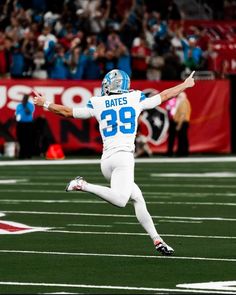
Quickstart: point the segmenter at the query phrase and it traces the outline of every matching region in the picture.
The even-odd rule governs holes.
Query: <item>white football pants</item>
[[[101,161],[101,169],[103,174],[106,179],[110,181],[110,188],[108,187],[88,183],[85,185],[83,190],[95,194],[104,200],[116,206],[121,207],[125,207],[130,198],[131,199],[135,209],[135,213],[138,220],[145,230],[153,240],[154,242],[157,240],[162,240],[156,230],[152,219],[146,207],[146,204],[141,191],[138,186],[134,182],[134,157],[132,153],[128,152],[117,152],[110,157]]]

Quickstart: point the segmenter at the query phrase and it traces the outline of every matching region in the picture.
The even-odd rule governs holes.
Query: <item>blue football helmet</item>
[[[130,86],[130,79],[127,73],[121,70],[116,69],[107,73],[104,78],[102,82],[102,86],[101,93],[102,96],[111,94],[112,93],[117,94],[121,93],[125,93],[129,92]]]

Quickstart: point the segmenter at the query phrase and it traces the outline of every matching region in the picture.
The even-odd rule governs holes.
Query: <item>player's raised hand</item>
[[[45,101],[46,101],[45,97],[41,95],[41,94],[34,90],[32,91],[33,95],[33,103],[38,106],[43,106]]]
[[[195,72],[194,70],[189,76],[184,82],[184,83],[186,86],[186,88],[193,87],[195,85],[195,81],[193,77],[193,76]]]

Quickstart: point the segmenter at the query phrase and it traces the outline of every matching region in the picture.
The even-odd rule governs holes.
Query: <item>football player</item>
[[[34,96],[33,100],[36,105],[43,107],[54,113],[70,118],[86,119],[91,117],[95,117],[99,123],[99,127],[103,142],[103,152],[101,160],[101,170],[105,178],[110,181],[110,187],[92,184],[86,181],[83,177],[79,176],[69,182],[66,188],[66,192],[75,191],[83,191],[92,193],[112,204],[119,207],[125,207],[128,201],[131,200],[134,206],[136,216],[139,222],[151,238],[157,251],[164,255],[171,255],[175,252],[171,247],[166,244],[157,232],[152,219],[147,209],[144,198],[140,189],[134,180],[134,152],[135,148],[134,144],[137,128],[137,123],[139,115],[143,110],[154,108],[163,102],[177,95],[189,87],[193,87],[195,83],[193,78],[194,72],[182,83],[174,87],[165,90],[160,93],[148,98],[139,90],[130,90],[130,77],[123,71],[115,69],[107,73],[102,82],[102,87],[101,96],[91,97],[86,107],[80,108],[70,108],[65,106],[52,103],[40,94],[34,91]]]

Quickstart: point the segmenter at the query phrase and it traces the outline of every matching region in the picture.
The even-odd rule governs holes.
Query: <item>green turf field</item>
[[[67,193],[63,191],[68,181],[78,175],[93,183],[106,184],[97,164],[82,165],[10,166],[0,166],[0,207],[1,221],[13,221],[36,227],[51,228],[46,231],[21,234],[0,235],[0,294],[41,293],[138,294],[209,293],[236,294],[236,162],[220,162],[208,163],[203,160],[195,163],[136,163],[136,181],[142,189],[150,212],[161,235],[176,251],[173,257],[162,257],[155,252],[151,241],[137,222],[131,204],[121,210],[87,193]],[[214,282],[234,281],[228,289],[221,284],[216,291],[200,291],[195,285],[192,290],[181,287],[179,284]],[[18,181],[14,183],[5,183],[4,180]]]

